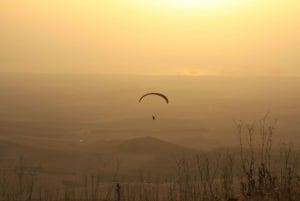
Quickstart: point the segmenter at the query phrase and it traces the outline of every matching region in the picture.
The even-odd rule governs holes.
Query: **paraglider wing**
[[[153,93],[148,93],[142,96],[139,100],[140,103],[146,96],[153,95],[159,96],[163,98],[166,102],[167,103],[169,103],[169,101],[168,97],[163,94],[159,93],[151,92]]]

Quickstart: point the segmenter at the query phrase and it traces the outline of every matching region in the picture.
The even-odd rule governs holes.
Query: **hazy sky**
[[[293,75],[300,76],[300,0],[168,0],[1,0],[0,5],[0,71],[7,72],[100,73],[168,74],[203,75]]]

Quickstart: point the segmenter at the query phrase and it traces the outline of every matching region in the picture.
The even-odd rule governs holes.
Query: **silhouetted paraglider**
[[[158,96],[164,99],[167,104],[169,104],[169,100],[167,96],[161,93],[154,92],[148,93],[142,96],[139,100],[140,104],[145,97],[155,95],[153,96]],[[152,120],[155,121],[156,119],[156,117],[154,116],[152,116]]]
[[[142,96],[139,100],[140,103],[145,97],[153,95],[158,96],[164,99],[168,105],[169,101],[169,100],[167,96],[161,93],[151,92],[152,93],[148,93]]]

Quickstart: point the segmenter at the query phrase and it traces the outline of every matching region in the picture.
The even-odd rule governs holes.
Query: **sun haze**
[[[150,5],[155,6],[160,9],[169,10],[184,10],[186,9],[191,10],[195,10],[203,12],[205,10],[209,11],[207,12],[213,12],[211,11],[219,9],[222,7],[231,6],[239,4],[244,4],[239,1],[235,0],[151,0],[153,1],[147,0],[143,0],[145,1],[137,1],[134,3],[138,3],[142,5],[145,4],[149,6]]]
[[[83,73],[142,74],[161,75],[165,74],[204,75],[273,75],[284,76],[288,75],[299,76],[300,52],[300,16],[299,12],[300,2],[291,0],[246,0],[242,1],[232,0],[123,0],[102,1],[88,0],[82,1],[74,0],[46,1],[29,0],[25,1],[11,0],[1,1],[0,16],[1,31],[0,36],[0,59],[1,71],[7,72]]]

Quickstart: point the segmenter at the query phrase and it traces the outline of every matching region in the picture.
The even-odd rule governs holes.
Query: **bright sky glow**
[[[223,0],[165,0],[166,3],[178,5],[192,5],[190,6],[199,5],[211,5],[221,3],[225,1]]]
[[[227,5],[232,4],[238,2],[237,0],[150,0],[139,1],[147,4],[151,4],[159,6],[178,7],[195,7],[195,6],[199,8],[200,7],[214,6],[214,7]]]
[[[212,14],[216,12],[229,12],[231,11],[238,6],[242,4],[243,1],[235,0],[142,0],[144,1],[139,0],[139,1],[135,0],[135,4],[136,3],[143,6],[151,10],[155,9],[158,10],[165,12],[178,12],[176,11],[185,12],[193,12],[210,13]]]
[[[28,0],[24,1],[16,0],[4,0],[0,7],[0,72],[64,72],[151,74],[151,75],[170,74],[199,75],[287,75],[300,76],[300,36],[300,16],[299,12],[300,0],[113,0],[105,1],[87,0],[83,1],[75,0],[62,0],[58,1],[48,0]]]

